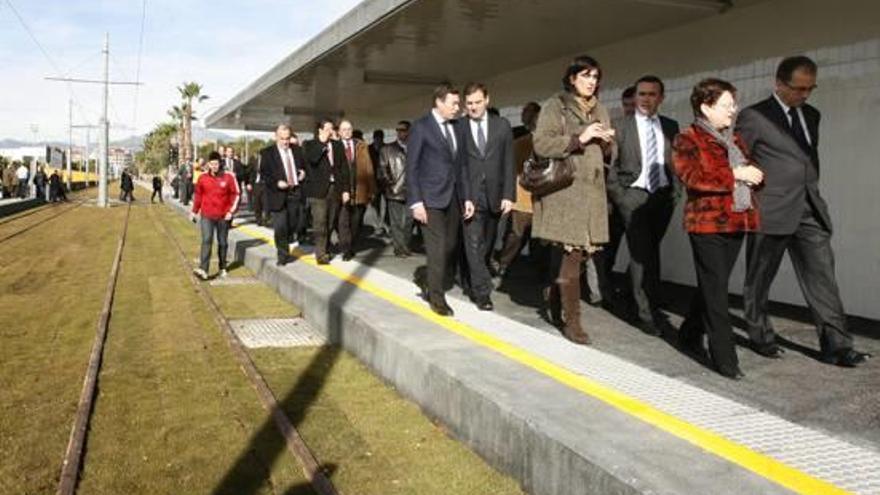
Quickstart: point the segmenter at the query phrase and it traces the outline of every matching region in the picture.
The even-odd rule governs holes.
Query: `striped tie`
[[[653,192],[660,187],[661,175],[661,167],[658,160],[657,138],[654,125],[655,119],[652,117],[648,119],[649,127],[646,142],[646,157],[648,165],[648,175],[647,188],[649,192]]]

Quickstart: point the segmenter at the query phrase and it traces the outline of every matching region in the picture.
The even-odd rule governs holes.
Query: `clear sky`
[[[35,127],[38,140],[67,141],[68,103],[68,84],[44,80],[49,76],[101,79],[103,67],[101,51],[105,31],[110,35],[110,80],[134,81],[138,76],[138,50],[140,45],[142,13],[146,5],[139,79],[145,84],[137,92],[130,86],[111,87],[110,121],[118,127],[111,131],[111,140],[147,132],[158,122],[167,120],[166,111],[180,102],[176,87],[184,81],[198,81],[210,99],[195,107],[198,114],[204,115],[223,103],[272,66],[332,23],[357,4],[361,0],[251,0],[239,2],[224,0],[87,0],[0,0],[0,137],[33,141]],[[73,85],[74,124],[97,124],[101,109],[101,87],[96,85]],[[38,42],[33,41],[15,14],[17,10]],[[74,144],[84,143],[84,131],[74,132]]]

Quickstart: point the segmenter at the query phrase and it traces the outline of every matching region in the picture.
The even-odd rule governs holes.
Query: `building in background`
[[[205,119],[210,128],[270,130],[279,122],[289,122],[297,131],[310,129],[316,117],[344,115],[364,129],[387,128],[399,120],[417,118],[428,108],[432,88],[446,79],[460,85],[473,80],[488,83],[493,103],[516,125],[521,104],[531,100],[541,101],[560,89],[559,78],[573,55],[588,53],[603,65],[602,100],[615,112],[619,112],[619,93],[642,74],[656,74],[665,80],[667,89],[663,113],[688,126],[693,119],[688,100],[693,85],[702,78],[716,76],[733,81],[742,107],[770,96],[777,62],[786,55],[807,54],[819,63],[818,87],[810,101],[821,110],[821,192],[828,202],[835,228],[833,242],[837,255],[837,276],[847,313],[880,319],[877,295],[880,290],[880,231],[877,227],[880,209],[875,190],[880,181],[880,145],[874,121],[880,107],[880,3],[875,0],[636,0],[544,0],[540,2],[475,2],[471,0],[365,0],[341,19],[274,66]],[[694,271],[679,206],[662,246],[664,280],[693,285]],[[804,305],[792,266],[786,259],[770,293],[773,300]],[[730,292],[741,293],[744,274],[742,259],[731,277]]]

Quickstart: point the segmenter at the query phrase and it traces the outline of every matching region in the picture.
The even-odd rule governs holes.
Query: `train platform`
[[[302,309],[305,319],[328,339],[343,346],[497,468],[519,481],[528,494],[602,493],[765,494],[880,494],[880,370],[877,359],[853,370],[829,366],[818,361],[816,337],[805,309],[783,306],[774,307],[774,320],[787,352],[781,360],[768,360],[741,346],[738,350],[746,379],[736,382],[721,377],[676,349],[674,336],[649,337],[608,311],[584,304],[583,322],[593,338],[593,347],[574,346],[540,315],[538,277],[523,258],[494,293],[495,312],[480,312],[456,289],[449,294],[455,317],[439,317],[428,309],[411,280],[415,268],[424,263],[424,257],[396,258],[382,239],[370,237],[353,261],[318,266],[306,245],[296,248],[297,261],[283,267],[276,266],[271,230],[253,224],[245,211],[230,234],[230,252],[262,281]],[[880,327],[876,321],[851,319],[858,349],[880,356]],[[679,322],[689,299],[689,288],[667,285],[668,315],[673,328]],[[184,208],[172,200],[168,202],[182,213]]]

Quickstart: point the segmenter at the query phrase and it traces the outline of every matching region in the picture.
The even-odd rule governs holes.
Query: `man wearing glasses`
[[[757,353],[772,358],[779,358],[783,350],[776,344],[776,335],[769,320],[767,308],[770,287],[777,273],[784,253],[788,251],[805,299],[814,316],[820,343],[822,361],[845,367],[855,367],[871,356],[854,350],[836,280],[831,243],[832,227],[827,205],[819,191],[819,160],[818,149],[820,112],[806,102],[816,86],[817,64],[806,56],[796,56],[783,59],[777,68],[775,90],[771,97],[744,110],[739,118],[737,128],[751,151],[752,157],[764,173],[766,186],[757,192],[761,218],[761,230],[747,237],[747,270],[744,291],[744,308],[750,339]]]

